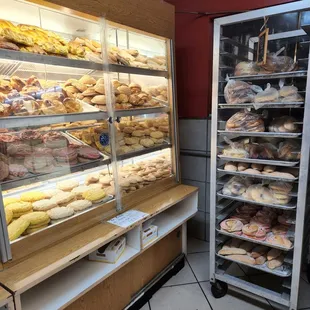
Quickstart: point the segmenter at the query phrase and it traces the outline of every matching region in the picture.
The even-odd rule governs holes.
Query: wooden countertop
[[[6,305],[13,300],[11,293],[10,293],[4,289],[5,288],[0,287],[0,307],[1,307]]]
[[[90,253],[136,226],[148,218],[144,219],[127,228],[116,226],[106,222],[100,223],[89,229],[76,235],[68,240],[63,241],[36,254],[8,269],[3,270],[0,274],[0,282],[16,294],[20,294],[82,258],[86,256]],[[165,210],[195,193],[198,189],[195,187],[184,185],[177,185],[157,195],[138,205],[134,209],[139,210],[149,214],[149,218]]]

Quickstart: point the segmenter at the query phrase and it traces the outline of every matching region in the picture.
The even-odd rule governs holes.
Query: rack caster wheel
[[[227,294],[228,288],[228,287],[227,283],[220,281],[216,281],[216,282],[212,284],[211,289],[212,295],[216,298],[218,299],[223,297]]]
[[[308,283],[310,283],[310,264],[308,264],[307,267],[307,272],[306,272]]]

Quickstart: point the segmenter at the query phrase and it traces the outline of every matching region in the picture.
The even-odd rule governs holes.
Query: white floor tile
[[[167,282],[164,286],[178,285],[183,284],[193,283],[197,282],[195,277],[192,271],[187,262],[188,261],[185,261],[185,265],[183,269],[181,270]]]
[[[208,242],[191,237],[188,237],[187,248],[187,250],[188,254],[193,253],[205,252],[209,251],[209,242]]]
[[[141,310],[150,310],[149,304],[147,303],[141,308],[139,309]]]
[[[209,280],[209,252],[203,252],[205,253],[200,253],[188,254],[187,258],[188,262],[199,282],[201,281],[205,281]]]
[[[266,300],[253,295],[248,293],[242,294],[238,293],[234,290],[229,290],[227,294],[222,298],[218,299],[214,298],[211,292],[211,286],[209,282],[200,283],[202,287],[213,309],[214,310],[221,310],[225,309],[230,310],[272,310],[272,307],[268,304]]]
[[[161,288],[150,300],[151,309],[154,310],[211,310],[211,309],[205,297],[198,284],[188,284],[190,285],[185,285]]]

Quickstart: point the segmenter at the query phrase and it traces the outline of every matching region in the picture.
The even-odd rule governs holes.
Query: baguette
[[[217,253],[220,255],[245,255],[247,253],[244,249],[233,247],[226,247],[228,248],[223,248]]]
[[[255,259],[247,255],[228,255],[227,257],[233,260],[242,262],[247,264],[254,265],[255,265]]]

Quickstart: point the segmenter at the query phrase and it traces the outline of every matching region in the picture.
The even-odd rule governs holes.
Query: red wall
[[[213,31],[212,18],[221,16],[206,16],[198,18],[197,14],[191,14],[177,13],[181,11],[194,12],[207,12],[232,11],[237,13],[248,10],[294,1],[290,0],[259,0],[255,1],[247,0],[239,0],[235,1],[229,0],[219,0],[215,1],[203,0],[167,0],[165,1],[175,5],[176,11],[176,36],[175,40],[176,50],[176,61],[177,83],[179,117],[192,118],[207,118],[211,112],[211,90],[212,68],[212,49]]]

